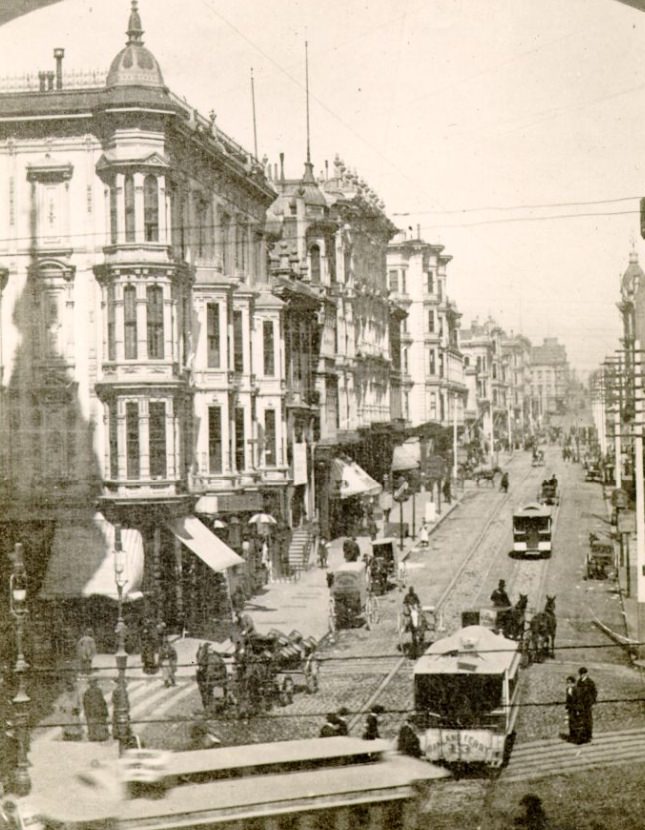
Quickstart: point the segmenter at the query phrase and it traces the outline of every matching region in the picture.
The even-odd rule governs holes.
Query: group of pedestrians
[[[417,758],[422,757],[423,753],[420,740],[415,727],[413,714],[409,714],[400,728],[397,737],[397,748],[400,753]],[[345,736],[349,735],[346,717],[350,712],[344,707],[335,712],[330,712],[319,733],[320,737],[332,737]],[[361,736],[363,740],[376,740],[380,738],[379,714],[383,711],[378,705],[372,708],[366,717],[364,728]]]
[[[579,670],[577,679],[571,675],[566,678],[566,700],[565,704],[568,720],[568,740],[577,744],[591,743],[593,728],[593,717],[592,713],[593,707],[597,700],[597,689],[586,668],[582,666]]]

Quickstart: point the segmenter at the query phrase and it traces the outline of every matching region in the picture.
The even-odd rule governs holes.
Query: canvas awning
[[[213,533],[195,516],[186,516],[169,521],[167,524],[172,533],[187,547],[201,559],[211,570],[218,572],[243,563],[243,559]]]
[[[393,450],[392,471],[394,472],[411,470],[420,468],[421,462],[421,447],[419,438],[415,437],[406,441],[402,444],[394,447]]]
[[[107,521],[101,513],[96,513],[88,517],[87,521],[67,524],[59,524],[55,530],[51,553],[40,595],[42,599],[69,599],[96,595],[114,599],[118,598],[115,576],[114,544],[115,540],[114,525]],[[122,595],[125,600],[135,600],[140,598],[144,567],[144,548],[141,534],[137,529],[121,527],[122,548],[125,552],[125,584]]]
[[[358,495],[379,495],[382,489],[381,485],[373,479],[355,462],[348,462],[337,457],[332,463],[331,470],[331,480],[334,487],[334,493],[343,499]]]

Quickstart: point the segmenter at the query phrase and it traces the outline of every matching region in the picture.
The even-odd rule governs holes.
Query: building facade
[[[429,421],[449,427],[455,421],[461,426],[464,422],[464,406],[466,395],[462,355],[459,349],[458,334],[460,315],[447,294],[447,266],[451,259],[440,245],[433,245],[417,238],[408,238],[401,233],[388,247],[388,278],[390,294],[408,313],[401,326],[401,351],[402,355],[404,416],[413,428]]]
[[[551,415],[561,414],[565,411],[569,376],[569,368],[565,346],[559,343],[557,338],[543,338],[542,345],[532,347],[531,359],[532,394],[534,399],[535,415],[541,424],[546,423]]]
[[[48,583],[47,562],[65,556],[83,556],[71,539],[84,539],[99,507],[102,521],[138,532],[144,554],[143,575],[133,594],[143,594],[146,612],[178,628],[195,626],[198,616],[214,615],[213,602],[229,588],[221,576],[229,549],[224,544],[219,568],[205,547],[217,548],[218,540],[195,516],[196,511],[208,525],[215,516],[228,525],[228,540],[239,550],[251,515],[265,509],[286,520],[290,472],[287,458],[283,336],[284,302],[270,292],[266,274],[265,214],[276,196],[260,164],[244,149],[167,89],[158,62],[144,45],[141,19],[133,2],[125,47],[118,53],[101,85],[82,86],[69,82],[59,53],[55,79],[41,72],[41,89],[0,95],[0,167],[6,188],[1,220],[5,231],[0,249],[4,288],[1,294],[1,388],[2,548],[5,554],[17,540],[25,541],[36,593],[44,583],[54,596],[60,587]]]

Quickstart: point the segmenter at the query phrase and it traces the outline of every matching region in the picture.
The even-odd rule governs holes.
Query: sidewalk
[[[296,629],[305,636],[311,636],[320,641],[328,632],[328,590],[325,570],[313,564],[308,570],[302,572],[297,582],[275,582],[267,584],[264,589],[246,603],[244,611],[250,614],[258,631],[263,634],[274,628],[287,634]],[[328,569],[333,571],[344,562],[342,547],[345,537],[339,537],[330,543]],[[462,494],[449,505],[443,505],[441,514],[429,529],[431,535],[459,505]],[[402,555],[397,541],[397,551],[403,561],[417,545],[418,535],[416,540],[406,536]],[[370,553],[371,541],[368,536],[356,537],[362,554]],[[382,520],[379,524],[379,538],[382,538]]]

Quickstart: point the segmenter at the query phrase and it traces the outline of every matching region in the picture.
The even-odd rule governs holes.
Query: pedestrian
[[[397,744],[397,748],[400,753],[413,757],[418,758],[422,756],[421,744],[415,728],[413,716],[410,713],[406,718],[398,733]]]
[[[429,527],[427,522],[424,518],[421,527],[419,531],[419,543],[421,547],[427,548],[429,543]]]
[[[123,744],[127,744],[130,738],[130,727],[129,722],[120,722],[120,713],[129,712],[130,707],[127,689],[121,687],[117,681],[115,681],[115,686],[112,693],[112,736],[116,741],[117,739]],[[123,727],[123,733],[121,733],[121,727]]]
[[[143,624],[141,639],[141,656],[144,674],[152,674],[156,673],[158,669],[157,660],[157,636],[156,627],[151,619],[146,619]]]
[[[380,738],[378,715],[378,713],[373,710],[366,716],[365,728],[362,735],[363,740],[375,740]]]
[[[65,690],[59,702],[58,707],[62,723],[62,736],[64,741],[79,741],[83,739],[83,728],[81,720],[81,703],[79,694],[75,682],[71,679],[67,679],[65,685]]]
[[[332,587],[334,582],[334,574],[332,571],[328,570],[326,572],[326,581],[328,589],[331,590]]]
[[[524,808],[524,815],[515,818],[514,823],[516,827],[526,828],[526,830],[548,830],[548,821],[542,805],[541,799],[533,793],[527,793],[520,799],[520,806]]]
[[[509,487],[509,476],[508,472],[503,472],[500,482],[500,490],[505,493],[508,493]]]
[[[320,731],[319,737],[335,737],[339,735],[338,722],[338,718],[336,713],[327,713],[327,718]]]
[[[209,694],[208,671],[208,666],[210,643],[204,642],[199,645],[196,655],[197,668],[196,675],[196,679],[203,709],[207,712],[210,708],[212,699],[212,687]]]
[[[342,736],[346,736],[349,734],[348,729],[348,725],[346,719],[346,717],[349,713],[348,709],[342,706],[338,711],[336,715],[336,723],[338,735]]]
[[[593,729],[592,709],[597,700],[597,689],[593,680],[589,676],[586,667],[580,667],[578,674],[578,679],[576,684],[577,700],[579,711],[579,730],[577,743],[581,744],[591,742]]]
[[[568,726],[568,740],[572,742],[577,742],[579,733],[579,720],[580,722],[578,699],[578,693],[576,685],[576,679],[572,674],[566,678],[566,687],[565,708],[567,712]]]
[[[321,536],[319,540],[318,553],[318,567],[327,569],[328,556],[329,552],[329,543],[325,536]]]
[[[169,641],[166,636],[162,643],[159,654],[159,664],[161,669],[164,686],[168,687],[176,685],[176,674],[178,658],[176,650]]]
[[[92,629],[87,628],[77,643],[77,656],[80,666],[80,671],[84,674],[90,674],[92,670],[92,663],[97,651],[96,643],[94,639]]]
[[[108,707],[102,692],[98,684],[97,678],[91,677],[89,681],[89,686],[83,697],[83,708],[88,730],[88,739],[91,741],[100,742],[108,740],[109,736],[108,721]]]
[[[238,584],[233,592],[231,596],[231,603],[233,610],[236,614],[242,612],[244,608],[246,601],[246,597],[243,588]]]
[[[447,504],[451,504],[451,481],[449,477],[447,477],[444,482],[443,487],[443,495],[445,500]]]

